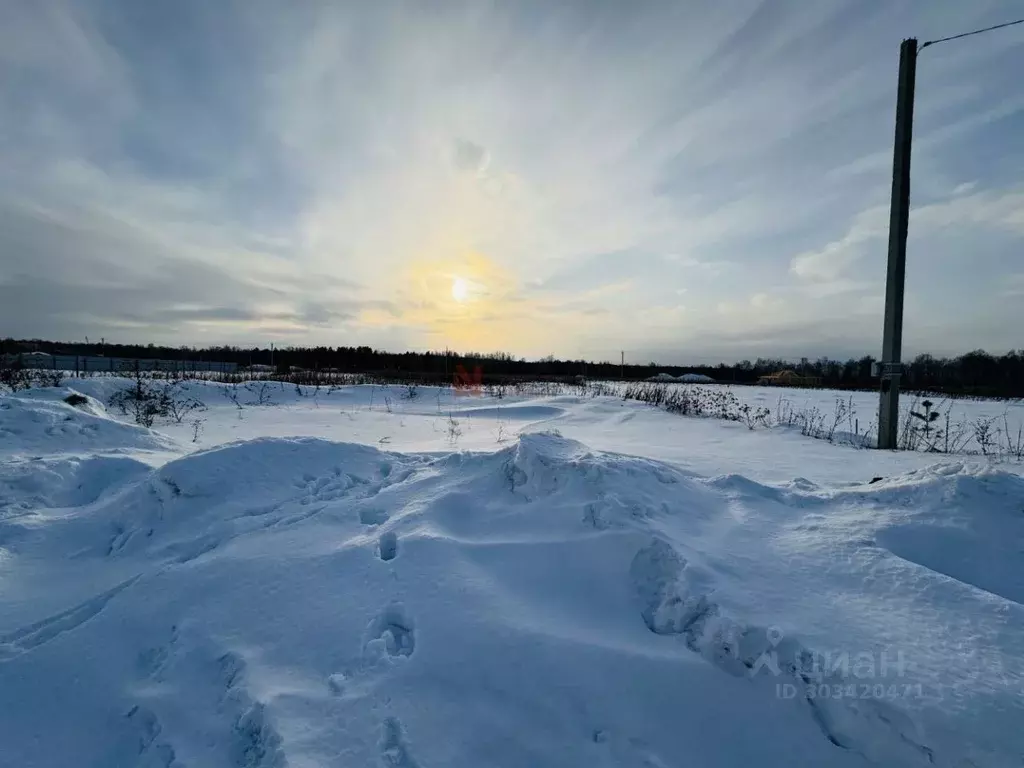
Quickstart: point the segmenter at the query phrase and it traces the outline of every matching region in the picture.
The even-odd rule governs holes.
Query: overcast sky
[[[454,348],[571,357],[695,362],[757,357],[879,354],[899,40],[932,39],[1024,16],[1020,0],[790,0],[455,2],[183,0],[2,0],[0,15],[0,336],[193,344],[363,344],[392,349]],[[904,348],[906,355],[1024,348],[1024,25],[925,49],[919,58]]]

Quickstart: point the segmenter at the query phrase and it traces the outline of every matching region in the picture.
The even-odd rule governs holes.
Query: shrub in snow
[[[996,452],[1000,430],[996,427],[994,418],[979,418],[973,422],[974,438],[982,454],[987,456]]]
[[[263,406],[272,404],[271,393],[271,384],[265,381],[253,381],[245,385],[245,389],[251,393],[255,399],[248,404],[252,405]]]
[[[920,411],[911,410],[909,415],[923,422],[920,427],[926,436],[931,430],[931,424],[939,418],[939,412],[932,409],[933,402],[929,400],[925,400],[921,402],[922,410]]]
[[[35,387],[58,387],[62,385],[64,374],[60,371],[32,369],[25,368],[19,360],[8,363],[0,363],[0,386],[14,392]]]
[[[165,380],[161,383],[143,377],[137,368],[132,386],[116,393],[110,397],[109,405],[118,408],[122,414],[131,416],[135,423],[147,427],[152,427],[158,417],[168,418],[179,424],[191,412],[205,409],[204,404],[197,399],[185,396],[181,390],[182,381],[174,379]]]
[[[447,437],[449,444],[454,447],[462,435],[462,429],[459,420],[456,419],[449,413],[446,427]]]

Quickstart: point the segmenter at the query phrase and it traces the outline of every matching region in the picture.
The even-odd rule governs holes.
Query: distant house
[[[261,364],[252,364],[245,369],[254,373],[273,373],[277,370],[276,366]]]
[[[820,377],[801,375],[791,369],[787,369],[763,376],[758,379],[758,385],[771,386],[806,387],[820,386],[821,382]]]

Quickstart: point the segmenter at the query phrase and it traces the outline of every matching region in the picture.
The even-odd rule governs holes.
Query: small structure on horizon
[[[4,355],[3,362],[6,365],[20,365],[25,368],[32,369],[54,369],[54,356],[44,352],[34,351],[8,355]]]
[[[790,369],[786,369],[759,378],[757,384],[765,386],[811,387],[820,386],[821,382],[821,378],[816,376],[804,376]]]

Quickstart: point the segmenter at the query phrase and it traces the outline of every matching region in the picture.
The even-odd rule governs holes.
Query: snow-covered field
[[[85,378],[69,385],[90,399],[76,408],[63,402],[69,389],[36,389],[0,399],[0,766],[531,766],[1012,766],[1024,760],[1024,482],[1017,463],[864,450],[802,437],[797,431],[678,416],[615,397],[476,397],[442,389],[356,386],[316,392],[275,384],[260,392],[197,381],[185,389],[208,408],[145,430],[104,405],[125,380]],[[1002,413],[1004,404],[964,403],[965,407]]]

